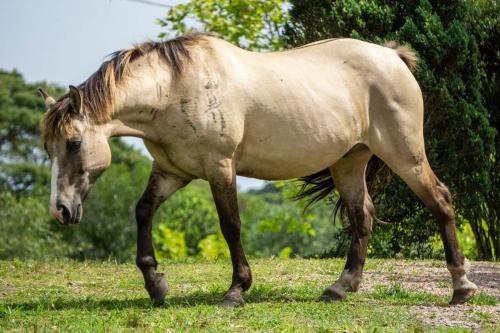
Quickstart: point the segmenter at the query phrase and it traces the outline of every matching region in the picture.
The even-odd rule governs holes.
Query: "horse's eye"
[[[81,145],[81,141],[77,140],[72,140],[67,142],[67,150],[70,152],[78,152],[80,149]]]

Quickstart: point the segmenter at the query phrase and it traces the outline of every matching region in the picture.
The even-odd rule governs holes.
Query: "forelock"
[[[43,138],[45,142],[56,137],[68,137],[72,135],[76,132],[71,121],[74,119],[74,114],[71,109],[69,95],[65,94],[60,98],[49,109],[44,115],[42,119],[42,130]]]

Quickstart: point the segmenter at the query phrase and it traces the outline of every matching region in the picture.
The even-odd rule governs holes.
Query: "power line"
[[[165,8],[171,8],[174,6],[158,3],[153,1],[145,0],[125,0],[127,1],[141,3],[143,4],[155,6]]]

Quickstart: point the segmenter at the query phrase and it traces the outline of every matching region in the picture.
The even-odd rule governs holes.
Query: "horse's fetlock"
[[[360,270],[353,270],[345,269],[341,274],[341,275],[338,280],[337,280],[333,286],[341,289],[344,291],[357,291],[359,288],[362,278],[362,271]]]
[[[251,269],[247,267],[240,270],[235,277],[235,282],[236,280],[238,285],[239,284],[243,291],[245,291],[249,289],[252,283],[252,275],[250,270]]]
[[[243,280],[241,284],[242,291],[246,291],[251,288],[252,283],[252,279],[251,278],[247,280]]]
[[[251,274],[247,274],[243,280],[242,286],[244,291],[248,290],[251,287],[252,283],[252,276]]]

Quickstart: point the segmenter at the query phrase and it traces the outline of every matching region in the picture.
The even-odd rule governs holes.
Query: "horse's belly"
[[[236,168],[237,174],[260,179],[274,180],[295,178],[311,174],[331,166],[345,154],[357,141],[356,129],[345,123],[340,122],[338,118],[326,117],[329,122],[318,124],[314,122],[309,123],[280,120],[281,126],[273,125],[277,122],[270,120],[260,122],[260,126],[254,128],[246,129],[245,139],[238,148],[236,152]]]
[[[315,157],[309,160],[305,164],[302,158],[294,156],[283,158],[276,158],[271,160],[266,156],[259,156],[258,158],[254,158],[250,161],[244,158],[238,161],[237,162],[237,175],[266,180],[283,180],[297,178],[317,172],[326,168],[334,164],[343,154],[332,154],[328,156]]]

